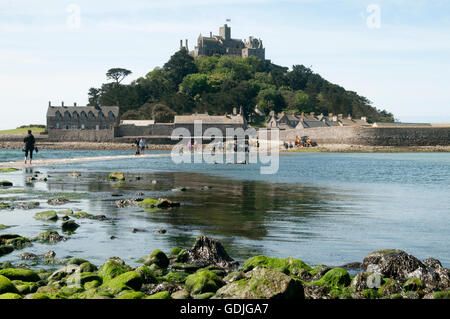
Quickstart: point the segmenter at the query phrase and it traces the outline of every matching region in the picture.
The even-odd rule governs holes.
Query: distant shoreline
[[[284,148],[280,149],[280,153],[289,152],[322,153],[395,153],[418,152],[450,152],[450,146],[373,146],[361,145],[339,144],[322,144],[318,146],[310,148],[294,148],[286,150]],[[135,151],[135,145],[131,143],[97,142],[38,142],[37,145],[40,150],[128,150],[131,152]],[[23,146],[23,142],[19,141],[14,141],[0,140],[0,150],[21,150]],[[160,144],[147,144],[147,150],[171,150],[174,145]]]

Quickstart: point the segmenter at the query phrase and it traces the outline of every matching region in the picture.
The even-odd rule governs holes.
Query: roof
[[[373,124],[373,127],[431,127],[433,126],[429,123],[409,123],[391,122],[378,122]]]
[[[244,125],[244,120],[243,116],[239,115],[232,115],[224,116],[226,115],[218,116],[214,116],[206,114],[194,114],[192,115],[176,115],[174,119],[174,124],[194,124],[194,121],[200,120],[204,124],[235,124]]]
[[[325,122],[312,118],[304,118],[300,121],[301,123],[301,125],[305,128],[326,127],[328,126]],[[300,123],[299,124],[300,126]]]
[[[123,120],[122,119],[121,124],[126,125],[145,126],[152,125],[156,122],[153,120]]]
[[[115,117],[119,117],[119,107],[117,106],[100,106],[97,108],[93,106],[49,106],[47,112],[47,117],[54,117],[56,116],[56,112],[59,111],[64,116],[64,112],[68,111],[73,114],[75,111],[79,114],[84,111],[86,113],[91,112],[89,111],[93,112],[96,117],[100,111],[105,115],[106,115],[111,111]]]

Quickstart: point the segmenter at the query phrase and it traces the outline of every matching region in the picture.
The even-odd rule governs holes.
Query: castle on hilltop
[[[205,37],[200,34],[197,41],[197,45],[194,50],[189,52],[189,54],[195,57],[202,56],[212,56],[216,54],[223,55],[232,55],[239,56],[243,58],[250,56],[255,56],[264,61],[265,59],[265,49],[263,46],[261,39],[257,39],[251,36],[246,41],[239,39],[235,39],[231,38],[231,28],[226,24],[219,28],[219,35],[214,35],[210,31],[210,37]],[[184,46],[181,39],[180,44],[180,49]],[[189,51],[186,39],[185,48]]]

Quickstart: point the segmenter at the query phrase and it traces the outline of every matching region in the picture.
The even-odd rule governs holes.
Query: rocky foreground
[[[250,257],[241,266],[229,256],[220,242],[208,237],[199,236],[191,249],[173,248],[167,255],[159,249],[155,250],[136,268],[131,267],[118,257],[112,257],[99,267],[84,259],[76,258],[63,262],[55,260],[53,264],[63,263],[62,268],[51,271],[43,269],[35,271],[21,267],[14,267],[9,261],[0,265],[0,299],[175,299],[358,299],[450,299],[450,271],[442,266],[438,260],[431,258],[421,261],[401,250],[382,250],[374,252],[365,257],[362,263],[333,268],[323,265],[311,267],[300,260],[292,258],[283,259],[260,256]],[[48,265],[55,256],[51,252],[43,256],[27,256],[31,258],[44,258]],[[348,267],[364,270],[351,277],[347,271]],[[0,247],[6,247],[5,243],[0,243]]]

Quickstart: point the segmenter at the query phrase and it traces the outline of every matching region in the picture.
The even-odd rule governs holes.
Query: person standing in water
[[[28,134],[24,139],[25,146],[24,147],[25,155],[25,159],[24,161],[26,165],[27,163],[28,153],[30,159],[29,163],[32,164],[33,152],[35,148],[35,139],[33,135],[31,130],[28,130]]]
[[[144,154],[144,152],[146,144],[146,140],[143,138],[141,138],[139,142],[140,154]]]

